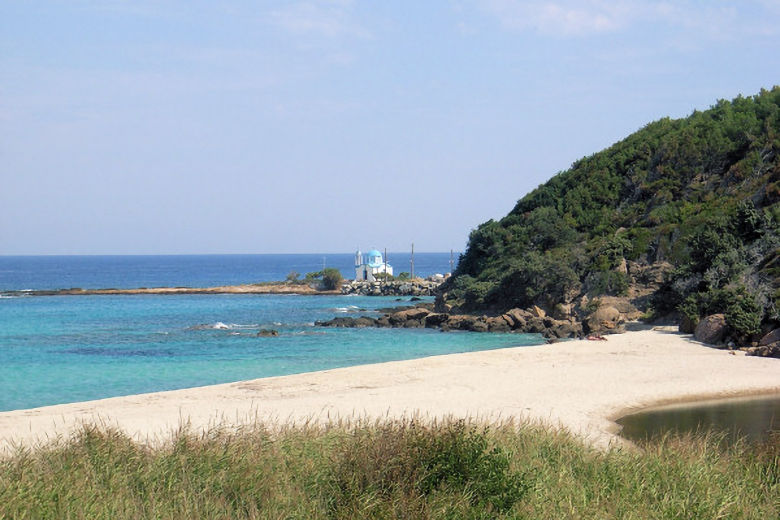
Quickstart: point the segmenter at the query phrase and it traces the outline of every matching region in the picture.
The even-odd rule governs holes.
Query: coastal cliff
[[[651,123],[607,149],[580,160],[519,200],[514,209],[504,218],[483,223],[470,233],[468,245],[453,276],[440,288],[436,311],[500,316],[510,309],[541,310],[547,315],[599,328],[598,313],[676,322],[684,332],[696,332],[712,321],[721,327],[711,338],[721,343],[757,349],[771,331],[780,327],[780,86],[753,96],[719,101],[707,111],[694,111],[689,117],[675,120],[667,118]],[[722,321],[706,319],[712,315],[722,315]]]

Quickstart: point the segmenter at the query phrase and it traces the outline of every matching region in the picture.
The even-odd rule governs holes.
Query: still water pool
[[[629,440],[636,441],[652,440],[667,434],[680,433],[695,433],[710,430],[722,433],[726,442],[734,442],[740,437],[752,443],[764,442],[780,435],[780,395],[770,397],[711,401],[695,404],[669,406],[650,410],[626,416],[617,421],[623,428],[620,434]]]

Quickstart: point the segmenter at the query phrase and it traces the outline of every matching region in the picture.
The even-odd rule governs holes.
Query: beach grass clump
[[[534,518],[728,518],[763,519],[780,517],[780,442],[776,439],[758,446],[741,443],[727,445],[715,435],[668,436],[633,449],[595,450],[569,434],[525,425],[506,424],[489,426],[469,421],[387,421],[319,426],[287,427],[255,425],[238,430],[222,428],[198,435],[183,428],[168,443],[153,447],[132,441],[125,434],[109,429],[85,426],[77,436],[32,449],[22,449],[0,460],[0,518]]]

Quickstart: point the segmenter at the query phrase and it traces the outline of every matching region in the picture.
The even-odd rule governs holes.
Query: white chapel
[[[355,255],[355,281],[376,281],[375,275],[386,273],[393,276],[393,269],[391,265],[384,261],[381,253],[375,249],[370,250],[367,254],[367,261],[364,261],[362,252],[358,249]]]

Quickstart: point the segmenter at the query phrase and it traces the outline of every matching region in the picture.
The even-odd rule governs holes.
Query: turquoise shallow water
[[[253,295],[187,295],[175,296],[143,295],[135,296],[79,296],[0,298],[0,411],[148,392],[174,389],[363,364],[436,355],[543,343],[539,335],[470,333],[412,329],[338,329],[314,327],[312,322],[340,315],[370,315],[374,309],[402,304],[393,298],[345,296]],[[260,327],[279,330],[279,337],[256,337]]]

